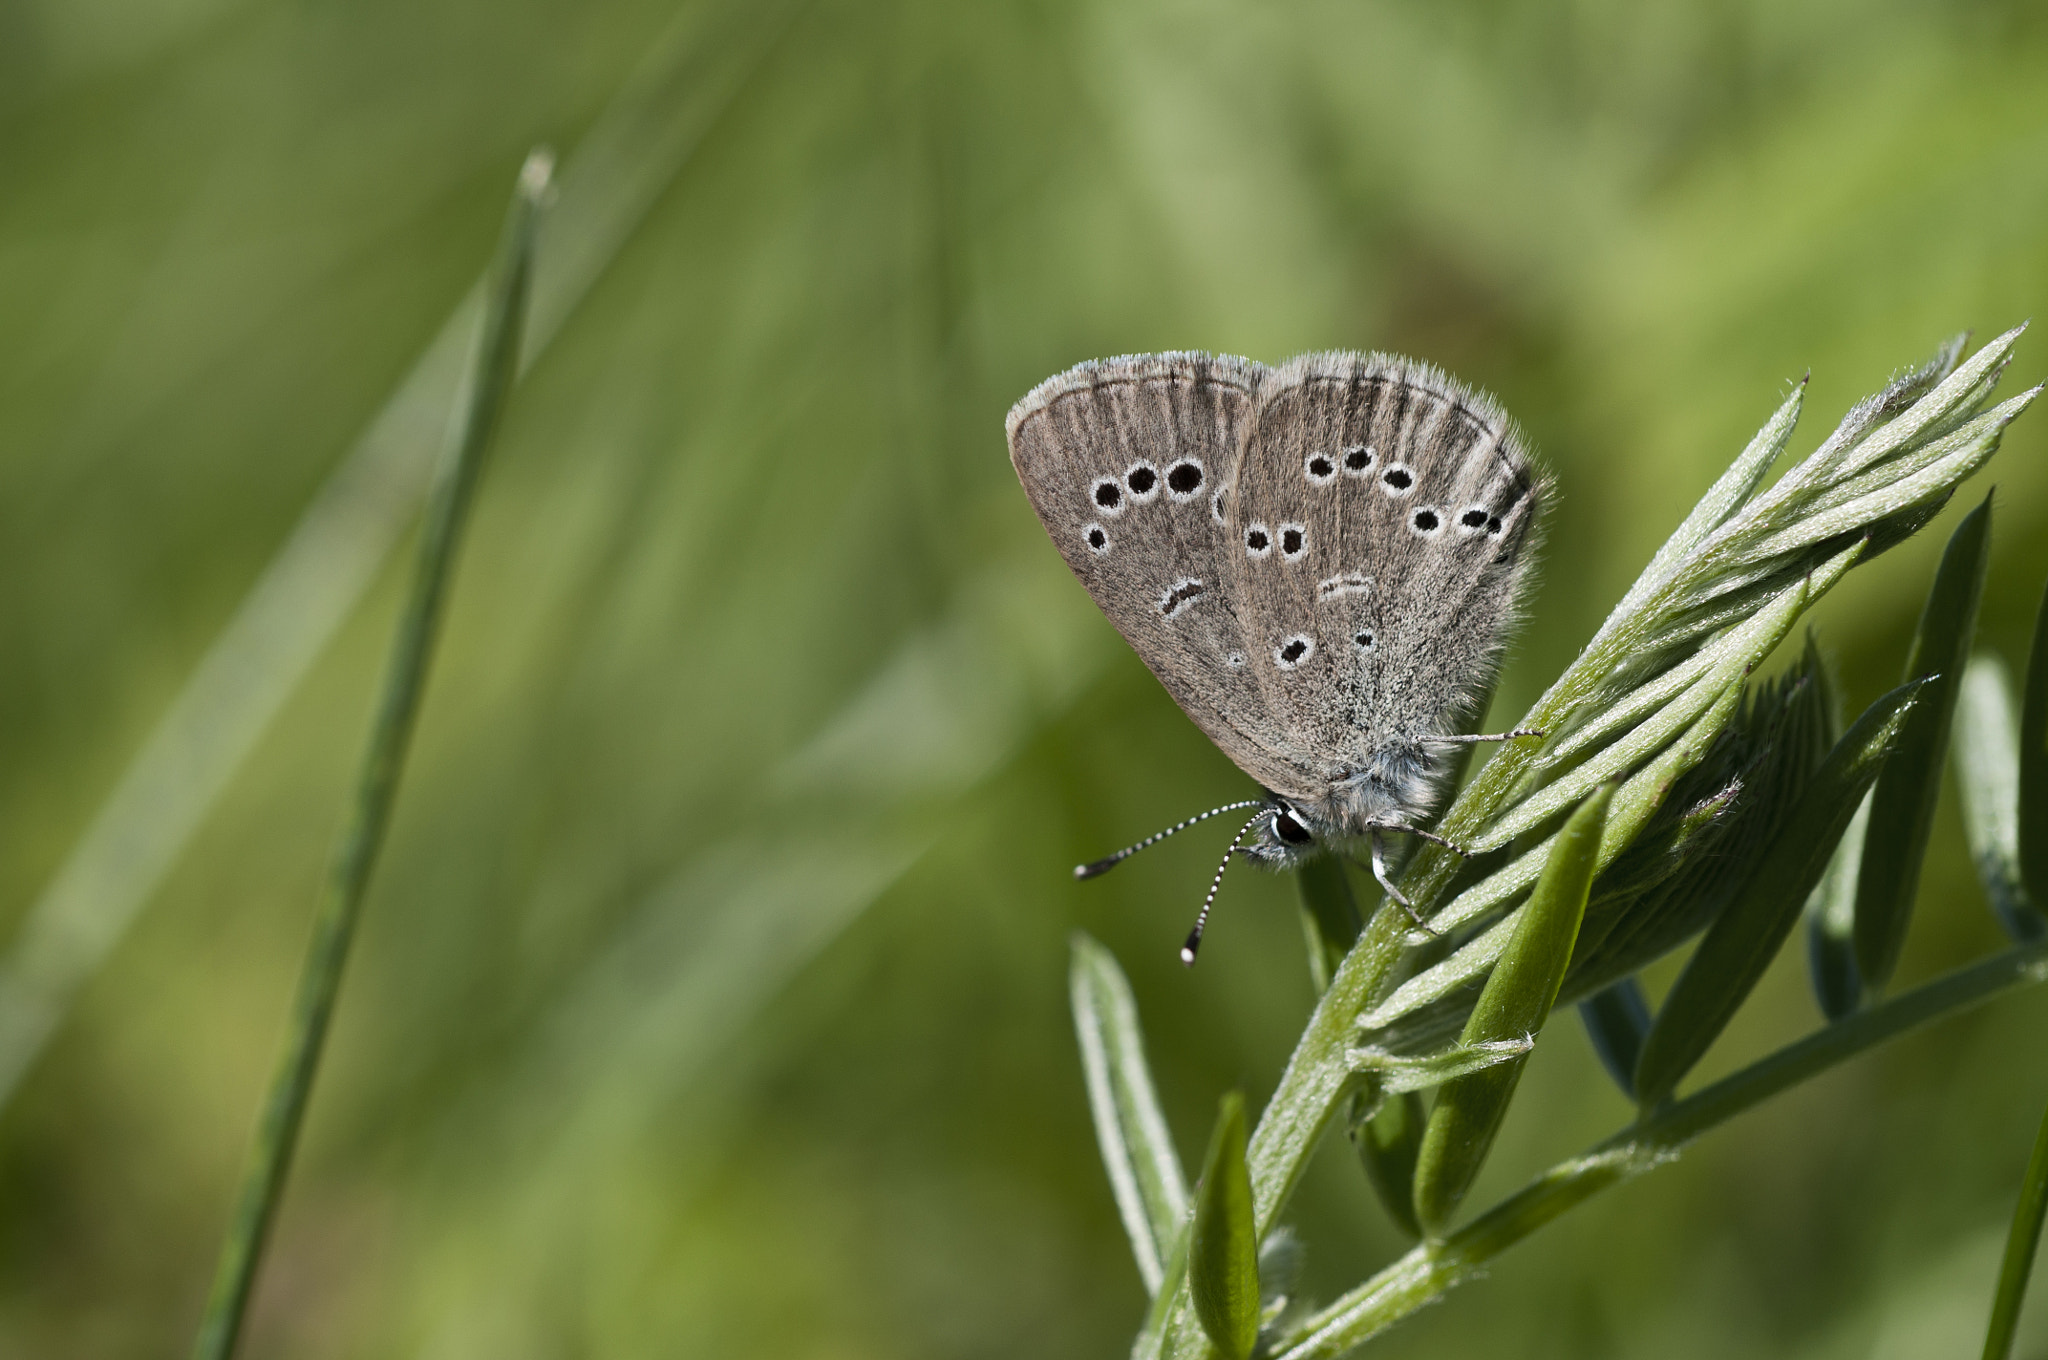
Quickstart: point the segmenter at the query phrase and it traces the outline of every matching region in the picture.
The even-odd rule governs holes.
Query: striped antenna
[[[1073,872],[1077,880],[1091,879],[1107,872],[1129,857],[1172,835],[1222,813],[1246,808],[1266,806],[1265,800],[1243,800],[1226,804],[1189,818],[1111,855],[1085,865],[1076,866]]]
[[[1180,952],[1180,958],[1184,965],[1193,967],[1210,912],[1231,857],[1237,852],[1245,837],[1260,820],[1256,815],[1244,825],[1228,847],[1213,878],[1212,883],[1196,921]]]

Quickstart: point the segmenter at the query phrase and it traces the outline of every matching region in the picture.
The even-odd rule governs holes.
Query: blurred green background
[[[1289,881],[1234,872],[1199,970],[1173,956],[1225,834],[1210,827],[1084,887],[1069,866],[1248,789],[1103,622],[1045,541],[1006,464],[1002,415],[1037,380],[1090,356],[1195,346],[1275,360],[1311,347],[1387,348],[1431,359],[1502,397],[1559,478],[1544,573],[1499,699],[1511,717],[1572,654],[1702,487],[1809,368],[1808,449],[1853,400],[1960,328],[1990,335],[2048,302],[2048,22],[2023,3],[991,3],[134,0],[0,0],[0,925],[18,935],[166,712],[480,273],[522,154],[546,140],[567,158],[545,269],[580,257],[591,286],[564,285],[485,484],[409,774],[248,1338],[248,1356],[1116,1356],[1144,1308],[1087,1119],[1065,996],[1066,933],[1094,931],[1130,970],[1184,1158],[1197,1158],[1221,1090],[1265,1098],[1311,1001]],[[182,1353],[195,1324],[386,650],[404,565],[372,530],[410,524],[404,477],[363,531],[299,546],[310,573],[273,605],[311,629],[311,666],[213,678],[256,741],[216,799],[194,784],[130,809],[176,852],[126,928],[73,958],[81,984],[0,1119],[0,1355],[108,1358]],[[2048,997],[2026,995],[1903,1042],[1714,1134],[1680,1163],[1559,1223],[1378,1345],[1387,1356],[1909,1356],[1975,1353],[2015,1185],[2048,1090]],[[2020,664],[2048,562],[2048,423],[2036,412],[1929,534],[1852,577],[1819,615],[1852,704],[1894,684],[1934,557],[1963,500],[1999,486],[1984,643]],[[1476,1203],[1628,1118],[1571,1022],[1539,1051]],[[1311,1292],[1330,1297],[1401,1249],[1339,1140],[1297,1198]],[[1942,814],[1901,979],[1907,984],[1995,946],[1952,810]],[[1795,943],[1707,1063],[1708,1076],[1815,1023]],[[2020,346],[2020,383],[2048,372],[2037,338]]]

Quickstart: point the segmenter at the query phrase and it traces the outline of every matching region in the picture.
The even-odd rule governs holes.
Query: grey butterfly
[[[1532,529],[1547,490],[1519,431],[1493,401],[1428,365],[1393,356],[1342,352],[1303,355],[1274,368],[1239,358],[1184,352],[1089,361],[1043,382],[1013,407],[1006,422],[1012,462],[1037,514],[1074,574],[1191,719],[1262,788],[1265,797],[1220,807],[1075,872],[1088,878],[1171,833],[1224,810],[1257,808],[1230,848],[1272,868],[1366,842],[1378,880],[1404,906],[1385,869],[1384,833],[1417,834],[1441,794],[1448,746],[1538,733],[1461,736],[1452,730],[1495,666],[1531,557]],[[1222,873],[1221,867],[1181,956],[1191,964]]]

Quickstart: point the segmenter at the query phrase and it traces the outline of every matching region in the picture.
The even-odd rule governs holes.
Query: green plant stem
[[[1327,1360],[1344,1354],[1467,1279],[1501,1251],[1596,1194],[1673,1159],[1684,1146],[1705,1131],[1869,1049],[1918,1026],[1980,1004],[2004,992],[2048,980],[2048,944],[2036,944],[1996,954],[1835,1023],[1682,1100],[1663,1107],[1580,1156],[1549,1169],[1523,1189],[1438,1243],[1419,1246],[1301,1325],[1273,1350],[1278,1360]]]
[[[2010,1355],[2044,1220],[2048,1213],[2048,1112],[2044,1117],[2027,1167],[2006,1244],[1983,1353],[1983,1360],[2003,1360]]]
[[[517,373],[538,213],[552,174],[552,158],[536,151],[522,170],[501,239],[472,364],[463,412],[428,501],[413,584],[398,628],[352,811],[337,847],[299,980],[288,1041],[275,1072],[192,1353],[196,1360],[224,1360],[233,1353],[294,1152],[334,1009],[345,963],[396,795],[451,580],[454,559],[478,478]]]

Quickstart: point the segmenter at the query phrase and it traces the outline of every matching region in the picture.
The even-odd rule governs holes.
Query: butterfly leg
[[[1445,744],[1470,744],[1503,742],[1524,737],[1542,737],[1548,733],[1543,729],[1515,729],[1504,733],[1428,736],[1420,738],[1422,742]]]
[[[1383,833],[1381,828],[1373,826],[1368,833],[1371,867],[1374,876],[1390,899],[1400,905],[1418,927],[1432,935],[1438,934],[1417,911],[1413,905],[1394,885],[1388,872],[1385,860]],[[1404,830],[1409,828],[1392,828]]]
[[[1417,837],[1447,850],[1465,859],[1472,858],[1472,853],[1457,843],[1431,832],[1399,822],[1380,821],[1366,823],[1375,836],[1383,830]]]

